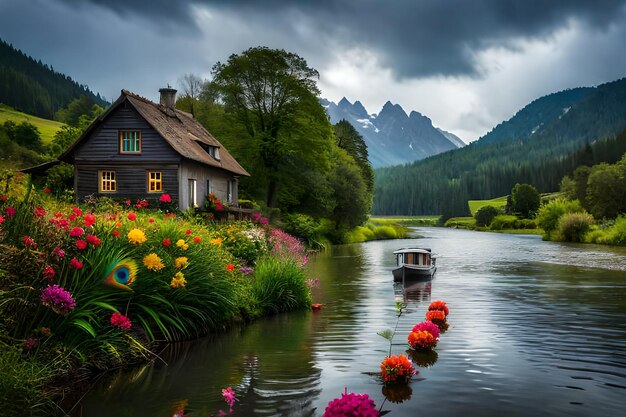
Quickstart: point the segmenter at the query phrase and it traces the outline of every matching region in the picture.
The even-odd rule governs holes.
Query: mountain
[[[369,114],[360,101],[356,101],[352,104],[344,97],[336,104],[325,99],[320,100],[330,118],[331,123],[335,124],[343,119],[347,120],[363,137],[368,148],[370,162],[374,168],[408,163],[463,146],[463,142],[454,135],[434,127],[430,119],[417,112],[413,111],[408,116],[401,106],[388,101],[377,115]]]
[[[70,77],[56,71],[51,67],[30,57],[6,42],[0,39],[0,102],[10,106],[17,110],[43,118],[52,119],[58,110],[65,107],[73,100],[85,95],[94,103],[105,108],[109,105],[99,94],[94,94],[87,86],[79,84]]]
[[[533,184],[541,192],[556,191],[564,175],[569,175],[581,163],[616,162],[626,150],[626,78],[618,80],[594,87],[576,88],[555,93],[537,99],[520,110],[510,119],[501,123],[481,138],[465,147],[404,166],[384,168],[375,171],[376,188],[373,210],[374,214],[429,214],[462,215],[468,213],[467,199],[488,199],[508,194],[516,182]]]

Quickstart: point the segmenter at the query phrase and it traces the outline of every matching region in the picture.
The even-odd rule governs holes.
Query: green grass
[[[19,124],[25,121],[35,125],[39,130],[43,143],[47,145],[51,143],[56,132],[60,130],[63,125],[63,123],[51,120],[41,118],[17,111],[10,107],[0,103],[0,125],[6,121],[11,120],[18,124]]]
[[[440,215],[423,215],[421,216],[392,216],[388,217],[378,216],[380,217],[374,216],[370,217],[370,221],[376,225],[382,226],[389,225],[399,225],[407,227],[414,226],[433,226],[437,225]]]
[[[492,206],[498,209],[501,209],[505,207],[507,202],[507,196],[503,196],[488,200],[468,200],[468,206],[473,217],[477,210],[484,206]]]

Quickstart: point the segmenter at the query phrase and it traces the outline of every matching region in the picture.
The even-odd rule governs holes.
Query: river
[[[321,281],[313,290],[314,302],[325,304],[319,312],[298,312],[265,319],[190,343],[172,345],[154,364],[104,375],[74,409],[71,416],[170,417],[183,408],[187,417],[217,415],[219,409],[229,412],[220,391],[230,385],[237,395],[233,416],[321,416],[328,402],[345,390],[368,394],[389,416],[570,416],[621,415],[626,405],[626,249],[597,246],[543,242],[539,236],[498,234],[439,228],[417,228],[418,238],[338,246],[313,258],[308,267],[309,275]],[[419,373],[403,391],[383,389],[378,367],[390,348],[390,342],[376,333],[397,326],[392,353],[405,353],[408,330],[423,318],[429,302],[438,298],[446,301],[450,309],[448,330],[442,334],[434,355],[416,357]],[[409,245],[429,247],[438,255],[438,269],[432,282],[407,288],[392,283],[393,250]],[[405,310],[398,319],[396,301],[407,303]]]

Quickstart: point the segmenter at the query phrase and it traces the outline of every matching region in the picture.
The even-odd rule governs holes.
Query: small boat
[[[398,267],[392,271],[393,273],[394,281],[415,280],[430,280],[436,269],[436,256],[433,255],[430,248],[402,248],[393,252],[396,257]]]

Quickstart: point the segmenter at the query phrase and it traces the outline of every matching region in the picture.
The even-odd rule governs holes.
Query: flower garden
[[[146,201],[118,202],[105,198],[79,206],[60,202],[46,192],[38,192],[26,182],[17,182],[0,194],[0,344],[0,369],[6,381],[0,387],[3,404],[13,404],[16,413],[38,408],[47,416],[58,410],[53,401],[46,401],[49,382],[80,369],[100,370],[154,358],[153,348],[160,343],[190,339],[226,327],[234,321],[246,321],[262,316],[311,306],[311,294],[304,267],[307,261],[303,245],[295,237],[268,225],[267,219],[258,215],[251,221],[217,223],[190,214],[170,212],[171,198],[162,198],[159,207],[150,207]],[[16,358],[25,367],[12,366]],[[45,376],[36,369],[48,371]]]

